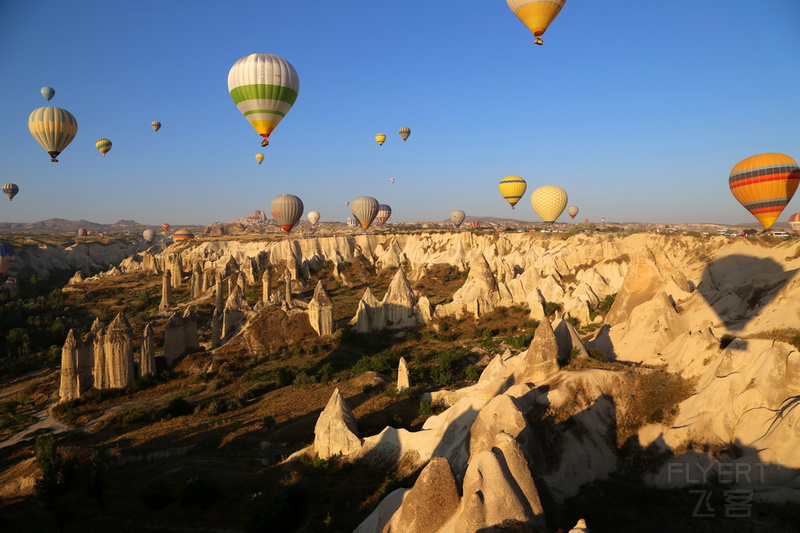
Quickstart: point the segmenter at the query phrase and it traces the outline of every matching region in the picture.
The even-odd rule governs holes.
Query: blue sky
[[[762,152],[782,152],[800,160],[800,3],[796,0],[675,0],[668,2],[569,0],[539,45],[502,0],[309,1],[136,1],[2,0],[0,8],[0,182],[16,182],[22,190],[13,202],[0,201],[0,221],[26,222],[55,217],[108,223],[125,218],[143,223],[200,224],[232,220],[260,208],[268,213],[270,200],[278,194],[296,194],[325,220],[345,220],[350,214],[345,202],[366,194],[392,206],[392,222],[443,220],[457,207],[469,215],[538,220],[528,200],[534,188],[551,183],[563,187],[581,211],[576,220],[737,223],[755,221],[734,199],[727,186],[728,172],[741,159]],[[300,97],[262,150],[259,137],[234,105],[227,91],[227,73],[237,59],[254,52],[274,53],[292,62],[300,77]],[[30,111],[47,104],[38,91],[47,84],[57,91],[50,104],[69,110],[79,121],[78,135],[54,164],[27,130]],[[527,195],[512,212],[496,187],[506,175],[520,175],[528,181]],[[104,159],[94,147],[96,139],[110,138],[114,146]],[[785,210],[779,221],[800,210],[797,198]],[[404,144],[396,132],[405,125],[413,131]],[[380,148],[372,137],[381,131],[389,137]],[[154,119],[164,124],[157,134],[149,126]],[[261,166],[253,158],[260,151],[267,157]]]

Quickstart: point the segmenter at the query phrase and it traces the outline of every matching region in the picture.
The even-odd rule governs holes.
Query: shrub
[[[293,385],[301,385],[312,384],[316,383],[316,379],[314,377],[310,376],[304,372],[299,372],[295,377],[293,381]]]
[[[261,418],[261,424],[263,428],[268,429],[272,428],[275,424],[276,423],[275,418],[271,415],[266,415]]]
[[[606,361],[606,354],[601,350],[594,348],[593,348],[589,350],[589,356],[594,359],[600,361]]]
[[[482,372],[474,365],[469,365],[465,371],[465,379],[469,381],[478,381]]]
[[[165,416],[172,418],[185,415],[192,413],[194,409],[192,405],[181,396],[178,396],[169,401],[163,412]]]

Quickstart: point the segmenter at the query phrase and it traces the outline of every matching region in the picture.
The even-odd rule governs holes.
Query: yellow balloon
[[[78,127],[75,117],[66,110],[55,107],[43,107],[35,110],[30,114],[28,124],[30,132],[36,140],[49,153],[52,162],[58,162],[57,157],[71,142],[77,133]]]
[[[386,135],[381,133],[380,133],[375,136],[375,138],[376,142],[380,145],[381,145],[385,142],[386,138]]]
[[[534,210],[542,219],[545,223],[553,223],[561,215],[565,208],[568,201],[567,193],[560,187],[552,185],[546,185],[536,189],[531,196],[531,203]]]
[[[566,0],[507,0],[507,4],[519,19],[525,24],[535,37],[534,42],[539,45],[543,44],[541,37],[558,14],[566,2]]]
[[[264,155],[259,153],[260,154],[256,154],[255,158],[260,165],[263,161],[265,157]]]
[[[500,181],[499,186],[499,190],[504,199],[510,204],[512,209],[524,195],[527,188],[527,183],[522,177],[516,176],[507,176]]]

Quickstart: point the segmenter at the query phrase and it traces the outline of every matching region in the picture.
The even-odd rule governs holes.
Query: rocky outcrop
[[[86,351],[84,344],[76,334],[73,329],[70,329],[62,349],[60,382],[59,393],[59,401],[63,402],[72,400],[81,396],[80,368],[84,367],[87,363],[81,360]]]
[[[310,323],[319,336],[324,336],[333,334],[333,304],[331,299],[320,280],[317,284],[312,298],[308,306],[308,315]]]
[[[350,322],[355,332],[364,333],[386,329],[404,329],[416,327],[424,321],[417,308],[417,302],[410,284],[402,269],[398,269],[382,301],[378,302],[371,290],[367,288],[359,303],[358,309],[355,316]]]
[[[409,533],[438,532],[449,521],[459,507],[460,499],[457,483],[454,475],[447,460],[441,457],[436,457],[429,462],[419,475],[413,487],[406,494],[399,509],[395,512],[387,526],[383,529],[383,533]]]
[[[165,271],[162,280],[162,292],[161,301],[159,305],[159,311],[166,311],[173,307],[175,303],[172,292],[172,280],[171,282],[172,275],[171,271]]]
[[[499,304],[500,296],[497,283],[484,254],[480,252],[471,262],[468,276],[463,286],[454,293],[452,302],[435,307],[434,318],[438,318],[446,316],[454,316],[459,319],[465,311],[477,317],[493,310]]]
[[[133,334],[131,326],[124,314],[120,312],[107,327],[102,338],[103,348],[101,365],[104,375],[102,381],[106,388],[124,388],[134,380]],[[97,383],[97,375],[94,382]]]
[[[358,451],[361,446],[361,440],[358,435],[355,417],[337,388],[333,393],[328,403],[320,415],[315,426],[314,450],[320,458],[327,459],[342,455],[349,455]]]
[[[156,372],[155,359],[155,351],[152,326],[149,322],[144,329],[139,361],[139,375],[143,377],[150,375],[154,375]]]
[[[400,357],[398,365],[397,380],[397,391],[402,392],[406,390],[410,387],[410,381],[408,365],[404,357]]]
[[[513,524],[523,527],[525,531],[546,532],[546,523],[538,492],[526,460],[514,439],[502,432],[497,438],[494,446],[471,457],[463,482],[461,507],[452,531],[465,532],[485,531],[492,527]]]
[[[525,368],[523,372],[522,379],[533,383],[538,384],[547,379],[553,374],[559,370],[558,358],[559,352],[559,347],[549,319],[544,318],[540,323],[535,332],[527,353],[525,361]]]
[[[167,365],[172,365],[175,361],[186,353],[196,351],[200,349],[197,326],[197,319],[193,309],[190,305],[181,316],[177,312],[171,315],[165,327],[163,355],[166,361]]]

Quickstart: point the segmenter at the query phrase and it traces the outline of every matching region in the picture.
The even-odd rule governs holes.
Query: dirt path
[[[57,401],[57,392],[51,398],[46,407],[42,409],[34,414],[38,421],[5,440],[0,441],[0,448],[4,448],[16,444],[25,438],[31,433],[39,429],[50,429],[54,433],[61,433],[71,428],[61,423],[53,416],[51,411]]]

